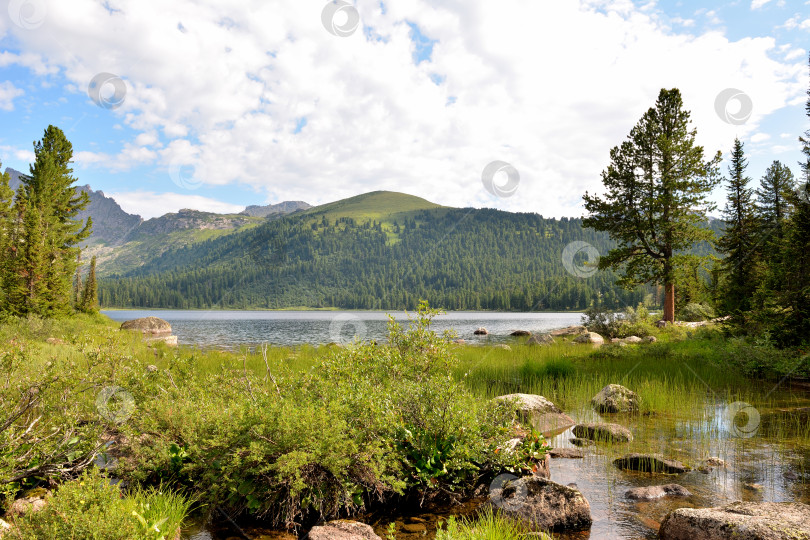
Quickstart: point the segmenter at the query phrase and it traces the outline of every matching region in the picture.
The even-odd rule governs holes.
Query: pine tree
[[[98,297],[96,277],[96,258],[94,255],[91,260],[87,281],[86,281],[81,303],[81,310],[87,312],[92,312],[98,310]]]
[[[80,242],[90,235],[92,223],[90,219],[83,223],[75,217],[89,202],[88,194],[75,190],[71,167],[72,146],[59,128],[48,126],[41,141],[34,143],[35,161],[30,168],[30,175],[23,176],[14,204],[14,213],[21,226],[15,241],[18,247],[9,261],[12,284],[10,288],[15,291],[15,300],[8,310],[19,315],[36,314],[42,316],[53,316],[68,313],[72,306],[71,293],[71,280],[76,268]],[[32,251],[36,245],[36,254]]]
[[[82,283],[81,276],[81,252],[77,257],[77,264],[74,281],[73,288],[73,302],[74,308],[78,310],[81,309],[82,301],[84,290]]]
[[[7,172],[0,175],[0,313],[6,312],[9,301],[8,293],[11,283],[9,274],[10,270],[8,263],[11,246],[12,235],[15,224],[13,217],[12,207],[14,192],[9,186],[10,180],[10,176]]]
[[[764,237],[760,240],[764,246],[763,252],[767,256],[775,255],[772,249],[774,245],[778,246],[784,235],[784,227],[791,211],[790,196],[795,188],[795,180],[790,168],[776,159],[767,170],[760,183],[760,188],[756,190],[757,200],[757,212]]]
[[[620,268],[625,273],[619,282],[627,287],[647,282],[662,283],[665,288],[664,320],[674,322],[676,270],[682,260],[679,253],[690,249],[695,243],[713,239],[713,233],[702,226],[711,207],[706,197],[717,183],[717,167],[720,160],[720,152],[711,160],[704,162],[704,148],[695,144],[696,130],[690,128],[690,113],[684,110],[680,91],[662,89],[655,106],[649,109],[630,133],[626,141],[611,150],[611,163],[601,176],[607,192],[603,198],[587,194],[583,197],[589,216],[582,221],[585,226],[600,231],[607,231],[619,246],[600,258],[599,268]]]
[[[724,212],[724,219],[726,223],[724,234],[717,243],[718,249],[725,257],[721,263],[726,279],[726,288],[724,296],[721,300],[721,306],[725,313],[736,313],[750,310],[752,297],[757,287],[757,277],[756,268],[757,264],[758,228],[753,199],[753,190],[747,186],[752,180],[745,175],[747,164],[743,144],[739,139],[735,139],[728,171],[728,197]]]

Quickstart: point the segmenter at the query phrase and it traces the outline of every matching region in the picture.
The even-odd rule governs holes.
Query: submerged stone
[[[587,424],[578,424],[573,429],[573,434],[579,438],[602,442],[631,442],[633,438],[632,434],[628,428],[617,424],[607,423],[591,423]]]
[[[620,469],[640,472],[674,474],[680,474],[689,471],[689,467],[677,461],[668,459],[656,454],[646,454],[632,453],[613,461],[613,464]]]
[[[653,500],[665,497],[688,497],[692,495],[686,488],[677,484],[665,484],[667,485],[652,486],[633,488],[627,491],[625,495],[628,499],[641,500]]]
[[[638,411],[640,399],[636,393],[623,386],[616,384],[607,384],[597,395],[592,398],[591,403],[593,407],[597,412],[604,413],[626,413]]]

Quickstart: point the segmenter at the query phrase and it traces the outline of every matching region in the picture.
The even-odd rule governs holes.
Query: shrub
[[[678,314],[677,319],[682,321],[695,322],[707,320],[711,319],[715,317],[715,313],[712,307],[706,304],[694,303],[689,303],[680,310]]]
[[[17,540],[32,540],[48,538],[78,538],[90,540],[128,540],[134,538],[149,540],[169,540],[173,538],[189,511],[190,502],[177,494],[155,490],[138,490],[130,497],[123,498],[119,488],[111,484],[96,468],[85,472],[79,479],[62,484],[42,511],[26,514],[15,520],[15,527],[10,532],[10,538]]]

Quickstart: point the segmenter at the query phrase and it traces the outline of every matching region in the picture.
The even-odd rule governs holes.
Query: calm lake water
[[[259,311],[145,310],[104,310],[104,314],[117,321],[123,321],[150,316],[162,318],[171,324],[180,344],[232,349],[245,345],[250,346],[266,343],[273,345],[289,345],[337,343],[345,344],[356,339],[383,341],[387,335],[388,312],[372,311]],[[483,312],[450,312],[435,318],[432,327],[435,331],[454,330],[460,338],[472,343],[480,343],[505,341],[513,330],[527,330],[533,332],[543,332],[580,323],[582,315],[578,313],[505,313]],[[408,318],[406,312],[389,312],[401,324],[407,324]],[[491,333],[486,336],[476,336],[472,333],[479,327],[484,327]]]

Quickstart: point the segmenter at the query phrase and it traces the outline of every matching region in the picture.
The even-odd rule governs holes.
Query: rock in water
[[[580,449],[576,448],[555,448],[550,450],[548,455],[552,458],[557,459],[567,458],[568,459],[579,459],[584,458],[584,451]]]
[[[501,396],[494,398],[497,401],[514,403],[516,412],[523,418],[531,423],[536,430],[544,434],[549,434],[568,427],[574,424],[574,420],[567,415],[563,413],[561,409],[541,395],[523,394],[518,393]]]
[[[574,343],[583,344],[591,344],[597,346],[604,344],[604,338],[600,335],[594,332],[586,332],[573,340]]]
[[[810,539],[810,506],[796,502],[735,502],[722,507],[698,509],[690,508],[682,508],[669,513],[662,523],[659,532],[659,539],[666,540],[786,540]]]
[[[640,401],[637,394],[623,386],[616,384],[607,384],[597,395],[592,398],[591,403],[596,411],[602,413],[625,413],[638,411]]]
[[[475,335],[488,335],[488,333],[489,333],[487,329],[483,327],[479,327],[472,333]]]
[[[633,439],[632,433],[625,427],[617,424],[605,423],[600,424],[582,424],[576,425],[573,429],[573,434],[578,438],[586,439],[594,441],[607,442],[631,442]]]
[[[643,500],[653,500],[665,497],[688,497],[692,494],[685,488],[677,484],[667,484],[667,485],[640,487],[628,490],[625,494],[628,499]]]
[[[527,345],[549,345],[554,343],[553,338],[548,334],[540,334],[538,335],[534,335],[530,337],[527,341]]]
[[[129,330],[141,332],[148,341],[161,341],[170,346],[177,346],[178,343],[177,336],[171,335],[172,331],[171,325],[165,320],[155,317],[147,317],[124,322],[121,326],[121,330]]]
[[[587,332],[587,329],[583,326],[571,326],[566,328],[554,330],[549,334],[554,337],[563,337],[575,335],[579,335]]]
[[[652,473],[679,474],[689,471],[689,467],[677,461],[663,458],[660,454],[643,454],[633,453],[617,459],[612,462],[618,469]]]
[[[338,520],[329,522],[322,526],[313,527],[308,534],[307,539],[310,540],[382,540],[374,531],[371,526],[361,523],[353,521],[342,521]]]
[[[172,333],[171,325],[165,320],[155,317],[147,317],[124,322],[121,326],[121,330],[131,330],[138,331],[148,336],[153,336],[168,335]]]
[[[518,479],[509,475],[503,475],[493,483],[490,490],[489,503],[510,517],[521,521],[534,530],[549,530],[556,531],[588,529],[592,523],[589,503],[578,490],[554,482],[545,478],[530,476]]]
[[[523,330],[517,330],[513,332],[509,335],[516,337],[520,337],[531,336],[532,334],[531,332]]]

